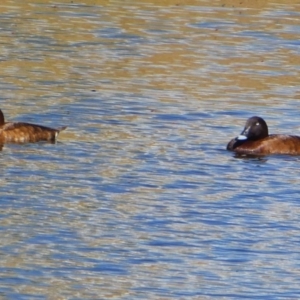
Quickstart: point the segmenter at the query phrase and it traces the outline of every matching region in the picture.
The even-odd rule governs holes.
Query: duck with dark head
[[[2,111],[0,109],[0,145],[7,143],[32,143],[42,141],[55,142],[59,133],[67,127],[62,127],[55,129],[39,125],[29,123],[17,122],[5,122],[4,116]]]
[[[277,154],[296,155],[300,155],[300,137],[298,136],[291,135],[273,134],[269,135],[267,123],[261,117],[253,116],[247,120],[246,124],[243,130],[239,136],[233,139],[229,142],[227,146],[227,150],[236,152],[238,154],[261,155]]]

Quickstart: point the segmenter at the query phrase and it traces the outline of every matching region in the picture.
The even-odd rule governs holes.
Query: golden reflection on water
[[[116,298],[136,294],[133,290],[143,284],[139,281],[142,273],[147,284],[168,289],[186,286],[183,281],[169,285],[159,277],[164,270],[170,277],[177,266],[176,262],[155,261],[127,266],[126,254],[129,260],[141,255],[137,248],[146,256],[152,251],[162,256],[182,255],[191,288],[208,282],[190,272],[196,266],[210,271],[219,263],[202,259],[191,261],[186,256],[187,247],[170,247],[166,250],[147,248],[146,242],[150,241],[154,234],[160,234],[160,228],[150,228],[149,232],[132,230],[140,227],[139,220],[133,221],[136,216],[151,217],[160,207],[158,219],[164,215],[181,213],[172,197],[177,194],[213,203],[233,197],[236,191],[230,188],[205,195],[200,194],[216,180],[204,170],[217,163],[226,167],[234,162],[229,158],[224,162],[225,156],[213,157],[207,148],[190,149],[195,145],[208,144],[221,150],[227,139],[228,131],[223,131],[224,125],[233,128],[232,120],[213,114],[221,111],[235,109],[243,111],[257,105],[259,109],[273,105],[279,110],[282,98],[288,94],[289,99],[299,99],[299,93],[295,88],[298,84],[300,58],[292,42],[298,39],[299,14],[292,15],[285,12],[300,12],[296,1],[188,1],[73,1],[62,3],[43,1],[17,4],[13,1],[2,1],[0,6],[2,35],[0,52],[1,106],[9,120],[58,111],[54,122],[70,127],[60,135],[61,144],[49,147],[7,147],[3,153],[2,173],[12,175],[0,182],[2,188],[15,180],[24,181],[18,170],[44,171],[39,175],[32,174],[22,190],[12,190],[9,195],[24,195],[22,199],[31,208],[1,209],[5,216],[0,223],[8,232],[2,239],[2,246],[19,245],[17,253],[5,252],[1,260],[1,268],[32,269],[49,268],[49,275],[40,279],[36,274],[33,281],[18,285],[18,292],[47,295],[51,299],[58,299],[61,294],[82,298]],[[159,121],[156,117],[165,114],[181,116],[192,112],[204,112],[213,117],[187,124],[178,119],[162,122],[161,127],[154,127]],[[175,225],[179,235],[185,230],[193,233],[192,243],[198,245],[199,232],[208,232],[211,227],[203,228],[203,224],[184,224],[188,220],[182,220]],[[116,260],[124,270],[114,275],[101,273],[101,265],[95,272],[93,260],[102,261]],[[51,235],[58,227],[66,241],[58,246],[47,239],[40,244],[30,242],[30,238]],[[201,186],[185,194],[181,191],[168,190],[166,186],[174,184],[175,180]],[[161,174],[150,164],[143,166],[144,160],[137,158],[139,154],[153,156],[160,168]],[[228,175],[215,183],[220,186],[226,181],[237,181],[243,171],[243,165],[239,173]],[[58,276],[53,270],[63,265],[71,267],[67,275]],[[130,112],[130,103],[134,96],[143,113]],[[194,168],[204,173],[193,176],[176,174]],[[110,193],[104,190],[105,184],[119,187],[121,192]],[[182,158],[187,160],[196,155],[198,164],[180,164]],[[113,258],[109,256],[116,248],[126,251]],[[114,103],[112,111],[103,112],[106,103]],[[72,144],[78,153],[68,153],[65,149]],[[218,127],[218,139],[212,136],[213,127]],[[186,142],[177,143],[171,140],[173,136]],[[7,277],[14,277],[16,271],[7,271]],[[228,271],[219,270],[222,277],[227,278]],[[194,255],[198,255],[198,247],[193,247]],[[268,187],[261,183],[259,192]],[[126,186],[130,180],[138,185]],[[285,42],[277,48],[278,39]],[[58,190],[51,199],[46,196]],[[51,177],[56,171],[60,179]],[[28,226],[28,231],[22,231],[22,226]],[[46,119],[45,126],[54,121]],[[217,233],[212,233],[212,238],[218,238]],[[45,218],[40,218],[41,212],[45,212]],[[90,252],[84,248],[98,249]],[[79,252],[78,246],[87,251]],[[203,248],[209,253],[209,245]],[[14,166],[19,168],[14,174]]]
[[[15,50],[5,53],[1,65],[0,76],[18,88],[10,98],[12,102],[14,98],[26,100],[26,90],[29,94],[27,98],[44,97],[48,95],[59,95],[68,90],[77,89],[80,83],[103,92],[119,88],[124,92],[138,92],[142,89],[178,90],[188,97],[197,97],[199,102],[220,96],[213,93],[203,93],[197,86],[211,88],[217,86],[216,78],[221,77],[223,87],[229,93],[238,88],[245,90],[253,89],[263,91],[275,85],[296,85],[297,76],[282,75],[278,77],[257,74],[249,76],[250,71],[276,72],[281,70],[281,66],[299,61],[298,55],[287,49],[277,49],[273,52],[256,53],[251,50],[238,49],[243,45],[251,44],[251,38],[238,34],[251,29],[275,34],[285,26],[294,25],[297,21],[296,16],[282,19],[264,17],[265,13],[277,8],[277,4],[264,1],[217,1],[211,9],[208,1],[190,1],[181,3],[177,1],[154,2],[146,1],[139,2],[129,1],[128,8],[117,1],[103,7],[104,1],[87,1],[83,7],[59,5],[53,5],[45,1],[43,4],[22,5],[16,8],[8,1],[2,7],[4,13],[21,12],[2,38],[4,44],[13,46]],[[120,34],[137,35],[142,42],[136,45],[127,44],[123,45],[125,51],[134,50],[133,55],[110,55],[127,38],[121,36],[116,39],[98,36],[96,33],[108,27],[119,28]],[[153,34],[151,30],[167,30],[165,37],[153,45],[142,41],[155,40],[158,34]],[[41,89],[39,81],[56,81],[50,89]],[[226,70],[217,72],[208,66],[213,64],[226,66]],[[222,48],[234,45],[235,53],[222,53]],[[190,26],[190,24],[200,24],[211,21],[214,26]],[[145,79],[144,84],[126,84],[137,79]],[[277,62],[277,68],[270,65],[275,58]],[[78,14],[80,9],[84,11],[83,18]],[[65,14],[65,9],[70,9],[72,14]],[[112,84],[102,84],[103,80],[112,82]],[[84,47],[79,43],[87,43]],[[191,9],[193,4],[197,9]],[[280,33],[286,39],[285,33]],[[30,39],[35,39],[38,44]]]

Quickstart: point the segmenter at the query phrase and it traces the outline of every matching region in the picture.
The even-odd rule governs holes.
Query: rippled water
[[[271,132],[299,134],[298,102],[300,5],[295,1],[286,2],[226,1],[150,1],[86,1],[18,3],[4,0],[0,6],[0,24],[1,32],[0,105],[7,119],[42,124],[53,127],[67,125],[68,129],[60,134],[58,144],[6,145],[0,154],[1,175],[0,204],[1,241],[0,246],[0,294],[3,299],[232,299],[297,299],[300,293],[299,226],[299,157],[275,156],[256,158],[238,158],[225,150],[227,142],[241,131],[246,119],[253,115],[261,115],[268,122]]]

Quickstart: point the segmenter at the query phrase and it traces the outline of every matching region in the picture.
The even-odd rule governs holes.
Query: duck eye
[[[257,126],[260,125],[258,121],[255,125]]]

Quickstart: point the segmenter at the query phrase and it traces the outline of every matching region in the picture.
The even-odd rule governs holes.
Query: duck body
[[[235,152],[238,154],[263,155],[275,154],[300,155],[300,136],[291,135],[273,134],[269,135],[268,131],[268,127],[265,121],[259,117],[255,116],[248,119],[244,129],[240,135],[229,142],[227,146],[227,150]]]
[[[29,123],[17,122],[5,122],[3,113],[0,109],[0,144],[2,145],[6,143],[32,143],[42,141],[55,142],[58,135],[60,131],[64,130],[67,127],[62,127],[55,129],[39,125]]]

